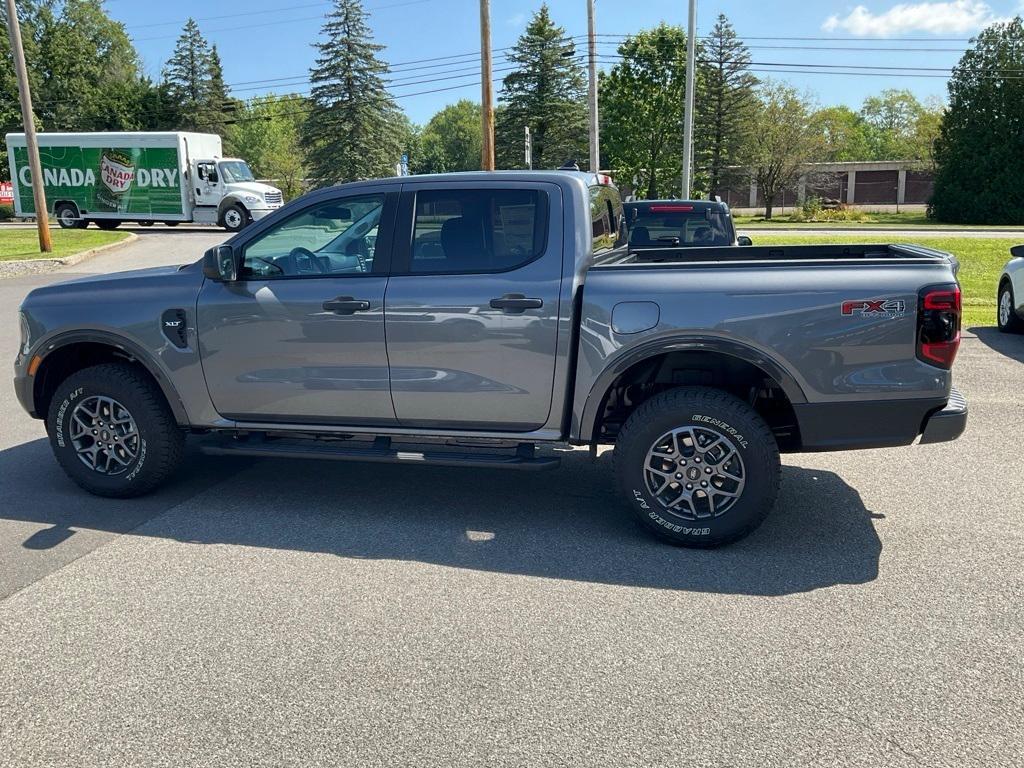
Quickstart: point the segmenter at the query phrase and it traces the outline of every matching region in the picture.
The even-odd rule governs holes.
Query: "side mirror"
[[[1010,248],[1010,252],[1013,257],[1018,258],[1024,258],[1024,245],[1017,245]]]
[[[752,246],[752,241],[750,237],[743,235],[737,236],[737,246]]]
[[[239,268],[239,256],[231,245],[218,245],[206,251],[204,255],[204,275],[210,279],[222,282],[232,282],[238,280]]]

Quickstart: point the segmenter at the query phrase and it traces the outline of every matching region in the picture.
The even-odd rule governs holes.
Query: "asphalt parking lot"
[[[0,765],[71,765],[606,766],[1024,766],[1024,577],[1022,573],[1024,497],[1024,339],[973,328],[966,332],[955,375],[972,408],[968,432],[956,443],[900,449],[786,457],[779,505],[764,526],[737,546],[705,552],[676,549],[652,540],[633,523],[613,492],[608,453],[592,463],[582,451],[566,455],[561,470],[529,477],[498,471],[206,458],[193,451],[179,479],[146,499],[119,502],[86,496],[70,483],[52,460],[41,424],[21,412],[8,383],[0,391]],[[134,244],[73,267],[80,274],[194,260],[224,234],[151,229]],[[17,344],[16,307],[30,288],[71,275],[66,271],[0,281],[0,360],[13,361]]]

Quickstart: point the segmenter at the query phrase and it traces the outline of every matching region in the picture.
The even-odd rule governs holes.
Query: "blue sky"
[[[775,77],[812,92],[821,105],[844,104],[857,108],[864,98],[887,87],[907,87],[920,97],[945,97],[944,76],[915,77],[911,74],[940,75],[957,61],[971,35],[986,24],[1021,11],[1023,0],[862,0],[858,2],[809,2],[805,0],[698,0],[698,34],[706,34],[719,12],[725,13],[750,47],[756,70],[777,70]],[[269,91],[303,92],[324,12],[331,7],[327,0],[297,0],[287,5],[279,0],[178,0],[172,4],[135,0],[106,0],[107,11],[127,27],[150,75],[157,78],[185,19],[191,15],[222,54],[226,80],[241,99]],[[467,57],[454,58],[478,50],[478,0],[364,0],[377,42],[386,46],[383,56],[395,65],[393,92],[413,122],[425,122],[437,109],[460,98],[479,98],[477,65]],[[687,0],[597,0],[598,33],[621,36],[661,22],[685,24]],[[501,50],[515,42],[540,0],[491,0],[495,75],[502,74]],[[550,0],[552,17],[572,36],[586,34],[586,0]],[[799,72],[808,65],[890,67],[879,76],[861,70],[853,74]],[[615,40],[607,38],[601,52],[614,56]],[[405,96],[439,88],[451,90]],[[822,38],[818,40],[785,40],[777,38]],[[440,56],[453,58],[423,63]]]

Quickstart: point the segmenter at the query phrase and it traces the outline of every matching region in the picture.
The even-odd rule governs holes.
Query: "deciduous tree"
[[[650,199],[678,194],[681,169],[681,130],[684,100],[686,60],[686,34],[680,27],[662,24],[655,28],[642,31],[627,38],[618,48],[620,60],[601,81],[600,95],[602,149],[606,165],[624,180],[633,184],[637,195]]]
[[[475,170],[480,168],[481,144],[481,106],[469,100],[460,100],[454,104],[448,105],[434,115],[420,133],[418,157],[414,157],[413,167],[417,173],[432,173]]]
[[[941,221],[972,224],[1024,224],[1024,187],[1020,182],[1024,169],[1024,81],[1017,73],[1024,69],[1024,22],[1018,17],[1008,22],[991,25],[980,33],[955,67],[948,85],[949,105],[942,117],[939,136],[935,144],[935,185],[929,212]]]
[[[760,88],[760,105],[753,123],[750,147],[750,163],[756,183],[765,203],[765,219],[771,219],[775,200],[782,191],[795,185],[801,173],[801,166],[812,159],[819,151],[821,138],[810,123],[811,102],[790,86],[769,81]]]

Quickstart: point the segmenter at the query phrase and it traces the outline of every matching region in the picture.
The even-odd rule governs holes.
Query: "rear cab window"
[[[633,209],[629,226],[629,243],[631,247],[696,247],[729,246],[734,244],[734,230],[731,216],[728,211],[685,204],[663,203],[639,204]]]

